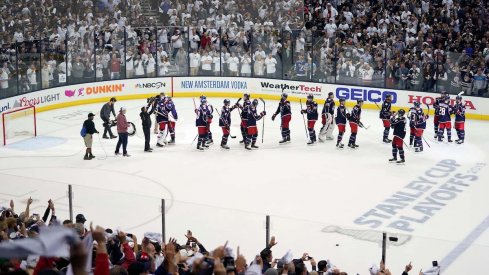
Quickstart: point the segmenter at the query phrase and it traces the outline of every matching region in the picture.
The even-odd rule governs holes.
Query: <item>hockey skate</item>
[[[459,144],[463,144],[464,142],[464,140],[457,140],[456,143]]]
[[[389,162],[393,163],[391,162],[397,162],[397,158],[393,158],[389,159]]]
[[[336,147],[341,149],[344,148],[344,144],[340,143],[337,143]]]
[[[400,164],[404,164],[405,162],[405,160],[403,159],[400,160],[395,163]]]
[[[221,144],[221,148],[228,150],[231,148],[225,144]]]
[[[389,143],[393,141],[387,138],[384,138],[383,141],[385,143]]]

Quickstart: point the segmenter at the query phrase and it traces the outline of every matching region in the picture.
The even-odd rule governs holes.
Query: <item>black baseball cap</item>
[[[76,223],[83,223],[87,220],[86,219],[83,214],[78,214],[76,217]]]
[[[92,113],[89,113],[88,115],[89,119],[90,117],[94,117],[96,115]]]
[[[114,97],[113,97],[109,100],[112,102],[117,102],[117,99]]]

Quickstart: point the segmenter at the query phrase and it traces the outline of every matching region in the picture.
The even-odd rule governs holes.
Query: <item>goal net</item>
[[[37,135],[36,124],[36,110],[34,106],[27,106],[29,107],[16,108],[2,113],[2,121],[3,143],[4,145],[26,139]]]

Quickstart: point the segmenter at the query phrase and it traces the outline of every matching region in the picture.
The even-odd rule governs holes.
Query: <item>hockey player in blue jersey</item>
[[[167,124],[171,139],[169,143],[167,144],[175,144],[175,131],[176,123],[178,119],[178,115],[175,106],[174,102],[173,102],[171,97],[167,97],[166,100],[165,109],[168,115],[168,120]]]
[[[435,101],[433,105],[434,109],[434,125],[435,137],[436,139],[439,135],[439,124],[440,112],[439,107],[440,103],[444,102],[447,97],[449,97],[448,93],[444,91],[442,91],[439,97],[435,98]]]
[[[389,134],[391,119],[391,118],[395,113],[391,111],[392,94],[387,94],[380,111],[379,118],[382,120],[384,128],[383,137],[383,141],[384,143],[388,143],[392,141],[388,138]]]
[[[307,109],[301,110],[301,114],[307,114],[307,121],[308,121],[307,125],[309,136],[309,140],[307,144],[310,145],[314,144],[317,141],[314,127],[316,122],[318,119],[318,105],[314,100],[314,98],[312,94],[307,95],[306,108]]]
[[[418,102],[414,102],[415,108],[414,129],[415,127],[415,137],[414,142],[415,152],[422,152],[423,150],[423,145],[422,138],[424,131],[426,128],[426,122],[429,117],[429,115],[424,113],[420,103]]]
[[[207,100],[205,99],[201,99],[201,102],[199,107],[195,110],[196,116],[196,126],[198,130],[198,136],[197,149],[203,151],[204,149],[209,147],[206,143],[208,132],[208,120],[210,115],[207,106]]]
[[[458,144],[462,144],[464,143],[465,135],[465,106],[463,102],[462,101],[462,96],[459,94],[456,98],[456,103],[453,109],[453,113],[455,114],[455,131],[456,129],[458,139],[455,142]]]
[[[356,138],[359,124],[361,126],[362,124],[360,120],[361,120],[361,108],[363,104],[364,100],[360,99],[356,101],[358,102],[357,103],[352,110],[351,114],[349,117],[349,124],[351,129],[351,133],[348,146],[349,147],[353,149],[359,147],[356,143]]]
[[[262,111],[259,115],[257,112],[258,100],[254,99],[248,110],[247,131],[247,138],[245,143],[245,147],[247,150],[251,150],[253,148],[257,149],[256,142],[258,136],[257,121],[261,119],[266,115],[266,111]]]
[[[337,140],[336,147],[340,148],[344,147],[343,143],[341,143],[345,130],[346,125],[349,114],[347,111],[345,104],[345,99],[340,97],[339,101],[339,105],[337,109],[335,120],[335,122],[338,128],[339,133],[338,134]]]
[[[413,145],[416,134],[416,126],[415,128],[416,120],[416,116],[417,118],[416,111],[416,106],[420,106],[420,103],[418,102],[414,102],[413,105],[414,103],[413,107],[410,108],[408,113],[410,132],[410,141],[409,145],[411,146]]]
[[[230,134],[231,116],[231,112],[238,106],[236,105],[235,105],[231,107],[230,104],[230,100],[225,98],[224,102],[224,106],[222,108],[219,121],[219,125],[221,128],[223,132],[223,134],[221,142],[221,148],[226,149],[230,149],[228,145],[227,147],[228,138]]]
[[[168,109],[166,105],[167,101],[166,97],[163,99],[159,98],[161,99],[157,102],[155,113],[156,113],[156,121],[158,125],[158,131],[156,147],[164,147],[167,143],[166,138],[168,133],[167,132],[166,133],[169,120],[169,116]]]
[[[206,107],[208,111],[207,131],[206,140],[207,145],[211,145],[213,144],[213,140],[212,133],[210,127],[210,126],[212,122],[214,109],[212,105],[209,104],[206,98],[206,96],[202,95],[200,97],[201,102],[203,100],[207,101],[206,102]]]
[[[241,131],[242,137],[243,139],[238,143],[245,143],[247,136],[247,124],[249,107],[251,106],[250,95],[251,94],[245,93],[243,96],[243,103],[242,105],[238,104],[238,107],[241,111],[241,115],[240,113],[241,119],[240,129]]]
[[[318,136],[319,140],[319,141],[324,142],[324,140],[332,140],[334,139],[332,135],[333,134],[334,126],[334,109],[335,107],[334,96],[333,92],[329,92],[328,97],[325,101],[322,111],[322,125],[323,125]]]
[[[290,103],[287,99],[288,95],[285,93],[283,93],[280,100],[279,105],[276,111],[272,116],[272,122],[279,113],[281,117],[281,130],[282,140],[278,143],[282,144],[290,142],[290,131],[289,124],[291,120],[291,107]]]
[[[438,141],[441,142],[444,135],[444,129],[446,128],[447,132],[448,142],[452,142],[451,135],[451,126],[452,128],[451,122],[452,106],[450,106],[450,98],[446,97],[444,101],[439,103],[438,106],[439,120]]]
[[[390,119],[390,124],[393,129],[393,134],[394,136],[392,142],[392,154],[393,158],[388,160],[390,162],[405,163],[405,158],[403,146],[403,140],[406,135],[406,126],[407,122],[405,116],[404,118],[405,113],[405,109],[400,109],[396,116],[392,116]],[[397,159],[397,154],[399,153],[400,160]]]

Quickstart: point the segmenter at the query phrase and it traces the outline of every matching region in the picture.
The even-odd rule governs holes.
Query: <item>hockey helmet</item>
[[[229,99],[225,99],[224,101],[224,105],[230,105],[230,100]]]
[[[307,97],[307,99],[312,101],[314,98],[313,94],[308,94]]]
[[[200,100],[201,104],[202,105],[208,104],[207,103],[207,102],[206,98],[201,98],[201,102]]]
[[[245,100],[248,100],[250,98],[250,94],[248,93],[244,93],[243,96]]]
[[[399,116],[404,116],[405,114],[405,110],[404,109],[400,109],[398,112]]]
[[[332,93],[334,92],[329,92],[328,95],[329,98],[332,98],[334,94]]]
[[[259,105],[258,104],[258,100],[256,99],[255,99],[252,101],[252,105],[255,106]]]
[[[462,100],[462,96],[461,95],[457,95],[456,97],[456,101],[460,102]]]
[[[206,96],[205,95],[201,95],[200,97],[201,101],[202,99],[206,99]]]
[[[288,95],[287,93],[282,93],[281,98],[283,99],[287,99]]]
[[[345,99],[343,98],[339,98],[339,102],[341,103],[345,103]]]
[[[421,103],[417,101],[416,101],[412,104],[414,104],[414,107],[419,108],[421,105]]]
[[[363,99],[358,99],[357,102],[357,104],[361,104],[365,102],[364,101]]]

